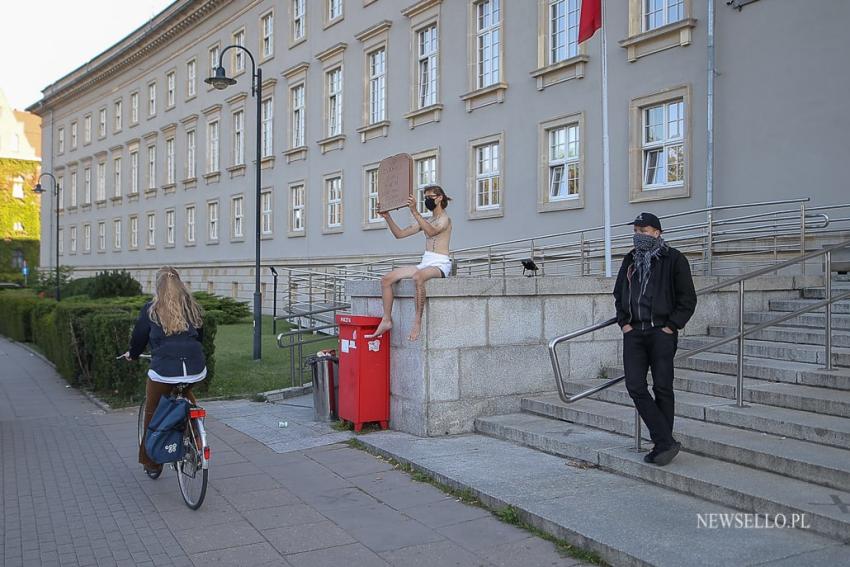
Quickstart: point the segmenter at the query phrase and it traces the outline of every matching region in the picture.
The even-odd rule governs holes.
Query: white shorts
[[[419,270],[431,267],[435,267],[440,269],[444,277],[448,277],[451,273],[452,265],[450,257],[442,254],[426,251],[423,255],[421,263],[416,266]]]

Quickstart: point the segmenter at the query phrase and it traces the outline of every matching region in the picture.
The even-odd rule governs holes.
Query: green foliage
[[[56,289],[56,269],[48,269],[44,270],[35,270],[31,279],[31,285],[36,291],[41,292],[49,293]],[[59,276],[60,290],[63,294],[67,294],[67,287],[70,281],[71,276],[73,272],[73,267],[69,266],[60,266],[59,271]]]
[[[99,272],[87,293],[93,298],[122,297],[138,296],[142,294],[142,289],[141,284],[132,277],[128,271],[119,270]]]
[[[25,342],[32,340],[31,312],[39,300],[33,293],[27,290],[5,290],[0,296],[0,333],[17,341]]]
[[[23,286],[25,279],[22,273],[18,272],[0,272],[0,283],[10,283],[17,284]]]
[[[231,298],[218,296],[203,292],[196,292],[192,294],[198,302],[203,308],[206,313],[214,311],[223,313],[220,315],[216,313],[218,324],[227,325],[236,323],[250,316],[251,312],[246,304],[237,301]]]
[[[132,363],[123,359],[117,360],[115,357],[126,350],[137,317],[126,312],[119,311],[92,312],[85,317],[84,338],[89,355],[91,386],[96,392],[105,392],[115,399],[129,403],[140,401],[144,393],[147,364],[141,363]]]
[[[21,249],[31,269],[39,265],[40,211],[41,197],[31,189],[36,185],[40,162],[1,158],[0,163],[0,271],[12,270],[12,254],[14,250]],[[24,199],[13,196],[14,180],[19,177],[23,178],[24,190]],[[20,223],[23,227],[23,231],[15,230],[15,223]],[[44,200],[49,205],[50,201]]]

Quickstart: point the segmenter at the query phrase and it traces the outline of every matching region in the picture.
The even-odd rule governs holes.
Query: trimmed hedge
[[[0,312],[2,316],[0,320],[0,333],[14,340],[22,342],[32,342],[31,312],[40,300],[28,290],[5,290],[0,295]]]

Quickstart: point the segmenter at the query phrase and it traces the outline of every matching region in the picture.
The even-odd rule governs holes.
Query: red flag
[[[602,0],[582,0],[580,11],[578,42],[580,43],[592,37],[596,30],[602,28]]]

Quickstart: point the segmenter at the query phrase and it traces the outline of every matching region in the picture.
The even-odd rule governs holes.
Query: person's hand
[[[626,334],[633,330],[633,327],[629,324],[627,324],[623,326],[622,329],[623,334]]]
[[[408,206],[411,210],[411,212],[416,213],[418,213],[418,206],[416,196],[415,198],[412,194],[408,199]]]
[[[120,359],[122,358],[128,361],[130,361],[131,360],[129,351],[126,351],[126,352],[119,356],[118,358]]]
[[[662,332],[672,335],[674,332],[670,327],[666,326],[662,328]]]

